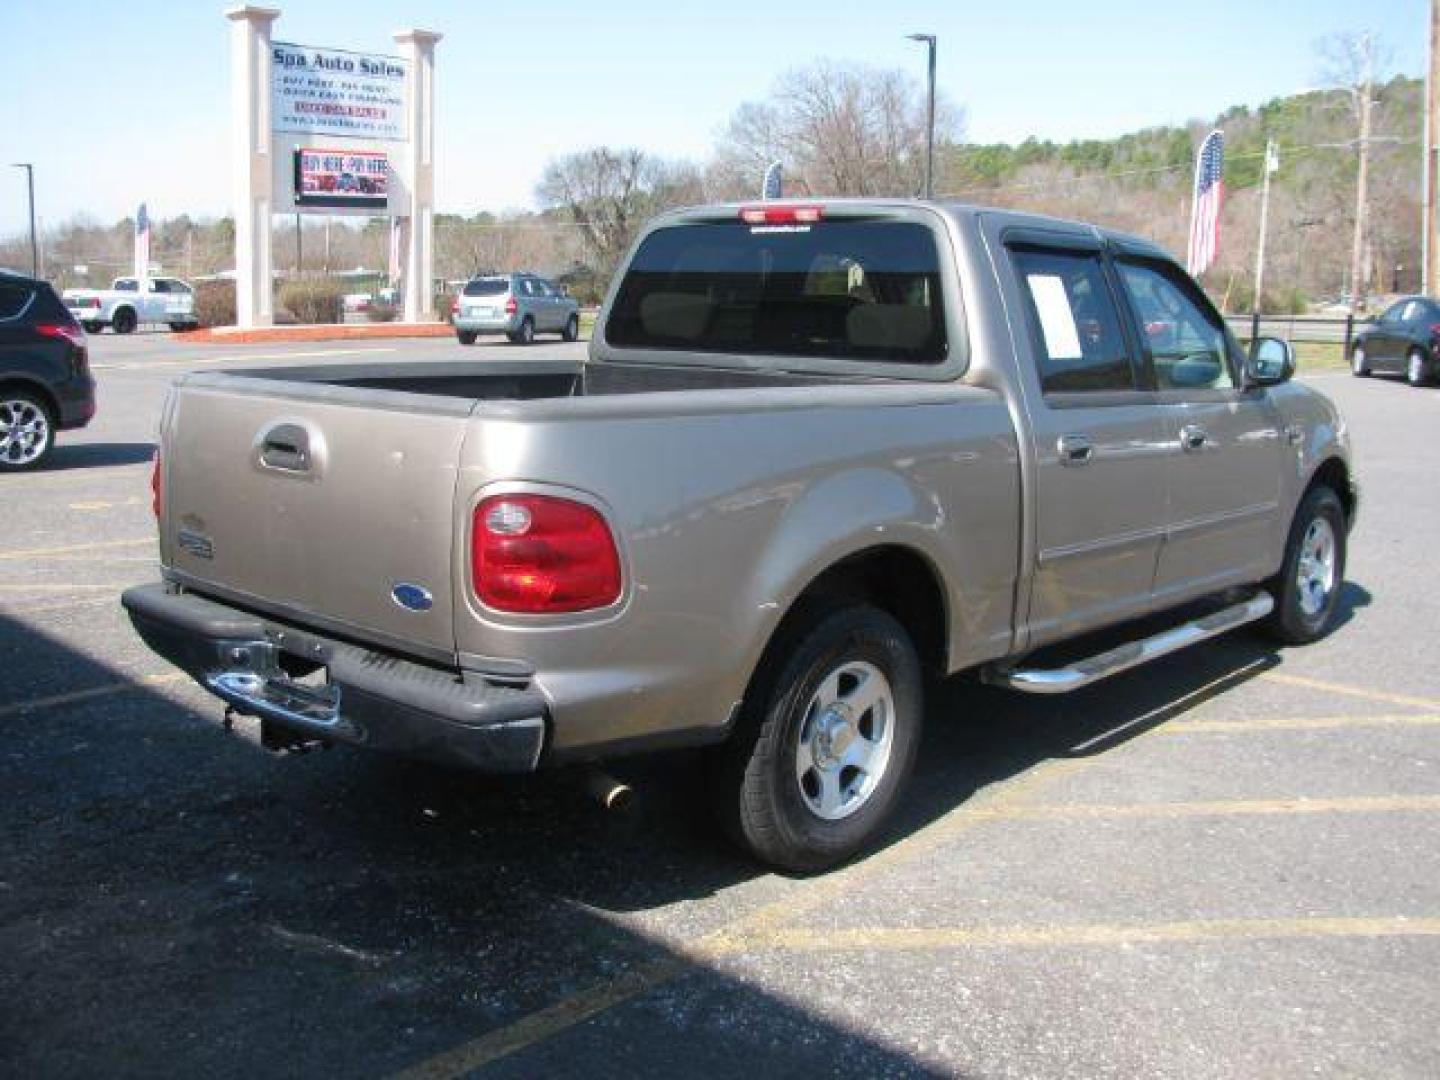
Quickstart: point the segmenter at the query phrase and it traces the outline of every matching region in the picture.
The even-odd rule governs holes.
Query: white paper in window
[[[1057,275],[1029,274],[1027,280],[1040,319],[1048,356],[1056,360],[1077,360],[1083,356],[1074,315],[1062,279]]]

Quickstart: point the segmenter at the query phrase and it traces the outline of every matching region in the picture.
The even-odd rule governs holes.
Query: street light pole
[[[907,34],[908,40],[926,43],[928,51],[928,111],[927,134],[926,173],[924,193],[926,199],[933,199],[933,160],[935,125],[935,91],[937,38],[934,34]]]
[[[34,197],[33,168],[32,163],[12,163],[13,167],[26,169],[27,175],[27,183],[30,237],[32,252],[32,277],[38,278],[39,274],[38,240],[37,238]]]

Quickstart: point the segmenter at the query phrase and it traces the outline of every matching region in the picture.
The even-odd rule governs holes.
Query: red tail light
[[[518,305],[515,297],[510,296],[503,307],[507,315],[514,315],[518,309]]]
[[[452,297],[451,308],[452,314],[458,314],[460,310],[460,304],[458,296],[453,298]]]
[[[621,587],[619,556],[613,536],[603,517],[589,505],[557,497],[523,494],[490,497],[481,502],[474,510],[471,549],[472,574],[476,595],[486,606],[501,611],[532,614],[575,612],[605,607],[619,599]]]
[[[1436,323],[1431,325],[1429,329],[1432,337],[1437,340],[1440,340],[1440,323]]]
[[[823,208],[818,206],[777,205],[773,206],[744,207],[740,211],[740,218],[749,225],[797,224],[809,224],[819,222],[823,217]]]
[[[152,473],[150,483],[152,494],[152,511],[157,520],[160,518],[163,504],[162,491],[161,456],[158,446],[154,453],[152,461]]]
[[[80,326],[74,324],[54,323],[41,323],[34,326],[35,331],[41,335],[66,341],[78,348],[85,348],[87,340],[83,330]]]

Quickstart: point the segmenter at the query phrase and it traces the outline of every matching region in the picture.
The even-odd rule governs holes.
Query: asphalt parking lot
[[[1440,391],[1336,375],[1316,380],[1348,413],[1365,495],[1338,630],[1318,646],[1283,651],[1244,631],[1064,699],[1023,698],[956,679],[931,702],[916,782],[885,848],[846,869],[807,881],[764,873],[720,845],[695,799],[696,760],[678,755],[616,767],[641,793],[636,814],[604,816],[565,774],[503,780],[468,777],[342,749],[279,760],[266,754],[245,722],[226,736],[219,706],[138,643],[115,599],[122,587],[155,579],[148,460],[164,385],[187,367],[325,360],[516,356],[503,342],[464,350],[448,341],[220,349],[148,334],[124,338],[91,339],[101,410],[91,428],[64,439],[47,473],[1,477],[0,600],[0,792],[0,1071],[13,1076],[259,1075],[718,1076],[1251,1077],[1440,1075],[1440,673],[1428,660],[1427,627],[1440,626],[1440,592],[1429,587],[1440,516],[1431,467]],[[578,355],[583,346],[545,345],[525,357]]]

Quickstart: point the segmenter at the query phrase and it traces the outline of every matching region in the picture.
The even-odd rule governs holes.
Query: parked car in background
[[[1440,363],[1440,303],[1426,296],[1409,296],[1397,300],[1376,319],[1373,324],[1358,334],[1352,349],[1351,363],[1353,375],[1363,377],[1377,373],[1404,374],[1411,386],[1424,386],[1435,380]]]
[[[84,427],[95,413],[94,383],[89,368],[86,334],[48,283],[21,275],[0,271],[0,472],[39,468],[53,449],[56,431]]]
[[[480,334],[504,333],[512,343],[530,344],[538,332],[558,332],[565,341],[576,341],[579,336],[579,307],[577,302],[548,280],[526,273],[471,278],[462,288],[452,304],[453,321],[460,344],[472,345]]]
[[[165,324],[176,332],[194,329],[198,324],[195,313],[193,288],[189,283],[173,277],[150,277],[142,290],[140,278],[122,277],[114,280],[110,290],[68,289],[63,293],[64,304],[88,333],[99,333],[108,325],[118,334],[128,334],[145,324]]]

